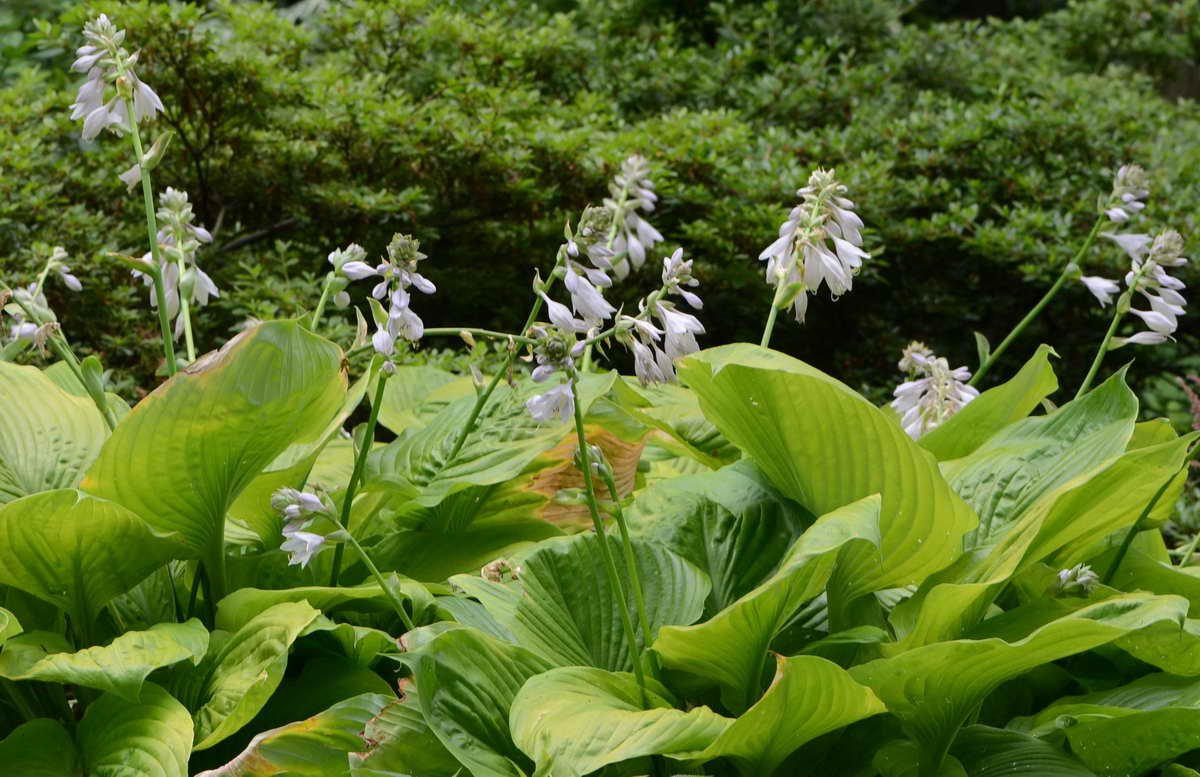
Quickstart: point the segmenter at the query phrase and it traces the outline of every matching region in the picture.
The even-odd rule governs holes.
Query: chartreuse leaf
[[[357,586],[326,587],[320,586],[300,586],[284,589],[268,589],[242,588],[227,596],[217,604],[216,628],[232,632],[241,628],[263,612],[278,604],[286,602],[306,602],[327,614],[339,607],[374,601],[380,602],[379,610],[391,612],[393,607],[377,580]],[[410,604],[415,619],[420,620],[433,601],[432,596],[424,586],[394,573],[387,573],[383,576],[393,591],[397,593],[400,599]]]
[[[804,603],[821,593],[841,552],[860,543],[869,545],[877,536],[880,497],[870,496],[824,515],[793,544],[775,572],[770,578],[707,621],[698,625],[663,627],[653,646],[665,666],[691,674],[721,688],[723,702],[729,709],[740,712],[754,703],[762,689],[763,676],[771,642],[791,620]]]
[[[0,761],[6,773],[23,777],[83,777],[79,755],[72,737],[59,722],[46,718],[40,718],[22,724],[0,742]]]
[[[779,765],[797,748],[816,737],[870,716],[886,712],[886,708],[871,690],[853,680],[845,670],[830,661],[813,656],[777,657],[775,678],[762,698],[735,721],[695,758],[704,761],[719,757],[729,758],[744,777],[759,777],[773,774]]]
[[[253,618],[232,635],[221,632],[214,634],[208,653],[199,666],[179,671],[173,689],[192,712],[195,729],[197,751],[209,747],[234,733],[253,718],[278,686],[286,667],[289,648],[299,635],[321,614],[304,601],[276,604]]]
[[[162,688],[154,683],[145,683],[139,702],[131,702],[107,692],[89,706],[77,730],[78,745],[86,777],[188,777],[187,765],[193,742],[191,720],[185,707]]]
[[[983,698],[1005,681],[1037,666],[1108,643],[1158,622],[1183,620],[1187,610],[1187,601],[1179,597],[1130,594],[1112,598],[1078,610],[1042,626],[1022,639],[1010,642],[998,638],[941,642],[913,649],[899,655],[862,664],[849,670],[854,679],[872,688],[919,747],[922,773],[935,773],[956,734]]]
[[[538,764],[533,777],[582,777],[607,765],[653,754],[681,755],[704,750],[733,723],[703,706],[686,711],[676,709],[668,699],[670,693],[655,681],[648,681],[645,706],[633,674],[613,673],[590,667],[560,667],[528,679],[514,699],[509,719],[513,741]]]
[[[47,645],[40,632],[36,632],[12,639],[0,654],[0,675],[10,680],[35,680],[72,684],[111,692],[131,702],[139,701],[144,680],[154,670],[184,661],[200,662],[208,646],[209,634],[199,620],[193,619],[183,623],[160,623],[145,631],[135,631],[124,633],[105,646],[88,648],[77,652],[59,652],[60,645]]]
[[[428,365],[398,367],[385,386],[384,397],[379,413],[379,422],[397,435],[406,430],[423,426],[428,419],[450,401],[474,394],[471,376],[462,376]],[[375,392],[373,386],[369,394],[373,399]]]
[[[363,736],[368,745],[361,751],[351,753],[349,759],[351,777],[392,777],[396,775],[419,775],[423,777],[462,777],[462,765],[450,754],[430,728],[421,712],[416,690],[408,687],[403,700],[392,700],[364,727]]]
[[[961,730],[949,752],[957,759],[969,777],[1093,777],[1097,776],[1079,761],[1048,742],[1021,732],[973,724]]]
[[[189,556],[203,559],[217,596],[224,595],[223,535],[226,513],[240,492],[295,441],[309,440],[328,425],[341,406],[346,389],[339,348],[307,331],[294,321],[273,321],[244,331],[216,352],[204,356],[156,389],[119,425],[84,479],[83,490],[123,504],[157,528],[181,534]]]
[[[97,456],[109,433],[105,422],[91,399],[85,395],[81,397],[63,390],[37,368],[0,361],[0,429],[0,504],[34,493],[75,487],[87,468]]]
[[[491,613],[512,632],[518,643],[556,665],[586,665],[614,671],[632,669],[630,651],[621,622],[618,602],[609,587],[596,534],[589,533],[545,541],[523,561],[521,579],[524,592],[507,620],[503,607]],[[695,566],[661,546],[642,541],[633,542],[651,633],[637,637],[651,643],[662,626],[693,623],[701,616],[709,588],[707,577]],[[630,613],[637,611],[619,540],[608,537]],[[487,607],[494,599],[488,598],[482,602]]]
[[[549,663],[528,650],[496,639],[470,628],[457,628],[442,633],[420,650],[404,655],[401,660],[412,670],[424,719],[445,748],[475,777],[521,777],[531,766],[529,759],[514,745],[509,728],[509,710],[515,696],[528,679],[552,668]]]
[[[361,751],[368,746],[363,730],[395,698],[380,694],[366,693],[344,700],[309,718],[256,734],[245,749],[228,763],[218,768],[198,773],[195,777],[272,777],[283,774],[299,777],[336,777],[349,774],[349,753]]]
[[[751,455],[777,488],[818,516],[873,494],[880,494],[878,547],[857,548],[843,555],[829,596],[846,602],[880,589],[914,584],[951,563],[961,552],[961,536],[975,525],[975,516],[942,478],[933,456],[916,445],[890,417],[844,384],[800,361],[767,349],[741,344],[708,349],[683,360],[679,374],[698,395],[705,414],[729,439]]]
[[[919,444],[942,462],[968,455],[1003,428],[1028,416],[1043,399],[1058,389],[1058,382],[1048,361],[1053,349],[1043,344],[1015,376],[1007,382],[986,391],[943,423],[920,438]]]
[[[968,456],[944,465],[943,471],[954,489],[976,511],[980,521],[978,528],[964,538],[967,549],[992,544],[1037,500],[1058,486],[1124,452],[1136,422],[1138,401],[1124,381],[1124,371],[1120,371],[1094,390],[1047,415],[1030,418],[1011,424],[988,439]]]
[[[12,613],[4,608],[0,608],[0,647],[9,639],[21,633],[23,630],[16,616]]]
[[[115,596],[130,589],[182,549],[176,539],[153,530],[146,522],[121,505],[68,489],[30,495],[0,507],[0,583],[17,588],[65,610],[82,630],[89,629],[100,609]]]
[[[514,389],[504,385],[498,388],[479,414],[473,429],[456,453],[455,444],[474,409],[475,397],[467,396],[451,402],[425,424],[369,455],[369,472],[371,479],[381,483],[392,481],[416,487],[420,492],[415,501],[422,506],[435,506],[453,492],[469,487],[501,483],[516,476],[539,454],[557,445],[570,430],[570,424],[538,422],[529,415],[524,404],[530,396],[545,390],[544,386],[525,379]],[[577,384],[584,413],[596,398],[608,392],[616,378],[615,373],[585,375]]]
[[[718,470],[663,480],[639,493],[634,509],[627,512],[636,530],[663,544],[706,572],[713,583],[706,610],[716,613],[763,582],[776,568],[791,545],[814,517],[778,492],[751,461],[743,460]]]

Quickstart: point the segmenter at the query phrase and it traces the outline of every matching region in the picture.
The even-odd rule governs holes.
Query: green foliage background
[[[155,183],[185,188],[218,239],[199,259],[222,290],[221,301],[198,315],[198,342],[214,346],[247,318],[288,315],[313,305],[328,251],[354,240],[376,255],[396,230],[421,238],[439,294],[419,302],[427,324],[514,327],[526,311],[530,265],[549,266],[565,220],[599,197],[624,155],[638,151],[651,159],[662,200],[652,223],[697,259],[709,343],[757,339],[769,298],[757,260],[813,166],[836,167],[867,226],[867,248],[875,255],[853,293],[833,305],[825,296],[811,306],[808,325],[778,327],[774,344],[882,399],[895,379],[894,359],[909,339],[924,339],[956,363],[974,364],[974,328],[997,341],[1038,297],[1090,227],[1096,194],[1106,192],[1116,165],[1135,160],[1152,171],[1154,192],[1138,232],[1170,227],[1193,235],[1200,198],[1200,119],[1194,102],[1200,35],[1200,2],[1141,0],[993,4],[996,11],[1028,14],[1002,21],[954,18],[971,4],[837,0],[692,4],[670,0],[501,0],[310,0],[282,9],[256,2],[69,4],[46,0],[16,4],[5,15],[0,97],[0,260],[6,280],[18,281],[34,268],[37,243],[65,245],[87,290],[50,297],[71,337],[131,382],[146,384],[159,352],[143,289],[103,253],[145,251],[139,197],[127,195],[115,175],[129,165],[127,146],[108,135],[85,145],[68,113],[78,79],[66,71],[83,19],[106,10],[142,49],[141,75],[161,94],[177,139]],[[1058,348],[1064,385],[1078,381],[1102,333],[1104,316],[1078,283],[1039,322],[993,378],[1004,378],[1040,340]],[[1196,346],[1195,327],[1180,332],[1180,344],[1137,352],[1141,376],[1181,370]],[[1086,257],[1088,274],[1118,275],[1123,258],[1106,244]],[[1183,408],[1161,382],[1150,393],[1156,405]],[[646,290],[630,282],[618,294],[629,302]],[[1199,274],[1190,266],[1181,275],[1193,288]]]

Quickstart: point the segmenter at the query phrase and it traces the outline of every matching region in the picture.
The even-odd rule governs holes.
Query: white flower
[[[1146,172],[1138,165],[1122,165],[1115,176],[1112,192],[1104,212],[1109,219],[1116,223],[1124,223],[1146,206],[1141,201],[1149,195]]]
[[[835,298],[852,289],[853,278],[861,269],[863,260],[870,255],[861,249],[863,223],[854,211],[855,204],[839,194],[846,189],[835,180],[833,171],[818,169],[809,177],[808,185],[797,191],[803,202],[792,209],[779,229],[778,238],[759,254],[759,259],[767,262],[766,281],[773,286],[801,284],[801,288],[791,303],[797,321],[803,322],[807,308],[806,293],[815,294],[824,283]]]
[[[303,569],[325,546],[326,538],[321,535],[303,531],[294,531],[284,535],[286,539],[280,546],[281,550],[289,554],[289,566],[299,564]]]
[[[591,273],[588,278],[578,273],[575,268],[569,262],[564,275],[564,284],[571,297],[572,308],[583,320],[589,329],[600,325],[615,313],[615,308],[606,301],[593,283]],[[597,273],[602,276],[607,280],[603,273]]]
[[[526,409],[533,418],[541,422],[550,422],[556,420],[566,424],[572,420],[574,413],[574,401],[570,382],[559,384],[544,393],[536,395],[526,401]]]
[[[87,73],[87,80],[80,88],[72,108],[72,119],[85,119],[82,135],[85,140],[93,139],[106,127],[116,127],[118,131],[132,129],[128,106],[121,94],[116,94],[106,103],[103,98],[107,85],[116,82],[123,74],[127,81],[134,121],[151,120],[164,109],[160,99],[153,89],[139,79],[133,69],[138,57],[121,48],[125,35],[124,31],[118,30],[105,15],[86,23],[83,33],[88,42],[77,50],[77,58],[72,64],[72,70]]]
[[[919,341],[913,341],[903,350],[901,358],[897,366],[901,371],[914,376],[919,372],[928,371],[929,361],[934,356],[932,350],[926,345]]]
[[[1167,230],[1155,237],[1148,251],[1143,251],[1145,259],[1133,255],[1130,272],[1124,278],[1130,291],[1138,291],[1150,304],[1150,311],[1130,308],[1129,312],[1141,318],[1149,330],[1127,337],[1112,338],[1109,348],[1114,349],[1129,344],[1152,345],[1166,342],[1178,327],[1178,317],[1185,314],[1186,301],[1180,291],[1185,285],[1168,274],[1165,268],[1180,266],[1188,262],[1182,255],[1183,241],[1178,232]]]
[[[1103,308],[1112,300],[1112,295],[1117,294],[1121,288],[1117,282],[1098,276],[1084,276],[1079,279],[1096,298]]]
[[[140,164],[135,164],[124,172],[118,175],[119,179],[127,186],[127,191],[132,192],[137,185],[141,182],[141,177],[142,173]]]
[[[1170,339],[1168,336],[1150,331],[1144,331],[1135,334],[1129,337],[1115,337],[1111,340],[1109,349],[1114,350],[1127,344],[1144,345],[1154,345],[1163,343]]]
[[[547,306],[548,316],[554,325],[565,332],[574,333],[586,332],[589,327],[585,322],[574,318],[566,306],[553,300],[543,291],[537,292]]]
[[[976,389],[966,384],[970,377],[969,371],[964,367],[950,369],[946,359],[914,351],[920,358],[909,358],[909,362],[922,377],[902,383],[894,392],[894,399],[890,406],[900,415],[901,425],[911,438],[917,439],[943,422],[980,394]],[[905,351],[908,357],[911,347]]]
[[[695,287],[699,283],[692,275],[692,260],[684,261],[682,248],[677,248],[670,258],[664,258],[663,263],[664,267],[662,275],[663,287],[671,294],[678,294],[694,309],[702,309],[703,303],[700,297],[683,287]]]
[[[360,280],[364,278],[379,275],[378,271],[365,262],[361,261],[348,261],[340,267],[340,272],[346,277],[351,280]]]
[[[697,317],[678,311],[670,302],[657,302],[654,307],[654,313],[662,324],[665,332],[664,339],[664,350],[671,360],[677,359],[700,350],[694,335],[704,333],[705,329]]]
[[[646,253],[657,243],[663,241],[663,235],[638,213],[638,209],[648,213],[653,211],[658,198],[652,182],[649,178],[649,164],[645,158],[635,154],[624,160],[620,171],[609,185],[611,197],[604,200],[604,206],[610,211],[619,231],[612,242],[612,254],[628,256],[633,268],[640,268],[645,261]],[[628,266],[621,262],[613,267],[619,278],[624,278],[629,272]],[[597,266],[606,267],[609,263],[609,256],[592,257]]]
[[[1153,240],[1149,234],[1117,234],[1101,231],[1100,235],[1113,241],[1134,260],[1140,260]]]

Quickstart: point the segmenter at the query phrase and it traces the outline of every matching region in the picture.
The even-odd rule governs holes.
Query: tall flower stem
[[[353,501],[362,478],[366,463],[373,441],[381,406],[384,398],[385,387],[389,374],[380,370],[367,424],[342,503],[340,526],[348,526]],[[335,548],[329,586],[337,587],[344,550],[344,546],[340,544]],[[351,540],[365,558],[365,554],[351,535]]]
[[[173,335],[167,311],[165,287],[163,283],[161,253],[157,236],[158,230],[154,205],[152,184],[149,170],[143,168],[140,172],[148,237],[154,266],[151,271],[157,303],[160,327],[168,376],[174,376],[178,370],[174,348]],[[123,97],[132,130],[130,136],[136,159],[135,164],[142,165],[144,154],[137,119],[132,97],[126,94]],[[181,310],[185,312],[185,329],[190,330],[190,323],[186,315],[186,302],[181,296]],[[123,71],[120,77],[127,77]]]
[[[779,311],[781,307],[787,285],[781,277],[776,284],[776,287],[768,317],[766,321],[760,343],[760,347],[767,348],[770,342]],[[800,293],[806,293],[805,289],[801,289]]]
[[[524,344],[532,344],[536,342],[534,338],[527,337],[522,334],[514,334],[492,330],[466,327],[440,327],[436,328],[426,328],[423,333],[426,336],[456,336],[465,332],[471,335],[496,339],[511,340]]]
[[[1102,214],[1095,222],[1090,232],[1081,247],[1067,264],[1054,283],[1046,293],[981,364],[967,385],[975,386],[982,378],[996,361],[1042,311],[1059,292],[1065,283],[1078,268],[1078,263],[1094,241],[1105,219]]]
[[[648,647],[652,638],[652,633],[636,558],[631,538],[623,511],[613,472],[604,462],[597,468],[609,492],[610,498],[614,504],[614,513],[621,535],[628,575],[633,592],[642,634],[642,644]]]
[[[415,627],[414,621],[408,613],[401,598],[394,591],[362,546],[341,521],[333,519],[347,540],[355,549],[370,572],[376,580],[386,595],[407,631],[412,631]],[[338,552],[342,546],[338,545]]]
[[[337,277],[334,273],[328,273],[318,302],[308,322],[307,328],[311,331],[315,332],[321,319],[329,297],[331,292],[332,286]]]
[[[575,424],[578,443],[579,464],[583,474],[588,506],[610,590],[616,600],[622,623],[629,646],[631,660],[644,707],[648,701],[642,658],[624,590],[621,584],[613,555],[598,507],[592,470],[584,426],[582,410],[576,384],[573,380],[570,385],[573,399]]]
[[[1110,566],[1102,580],[1102,584],[1109,585],[1114,578],[1135,537],[1139,533],[1141,524],[1149,515],[1168,488],[1179,474],[1174,472],[1170,477],[1165,480],[1142,511],[1137,520],[1129,528]],[[1200,448],[1194,447],[1184,459],[1183,468],[1186,469],[1193,453]]]
[[[1102,362],[1109,349],[1110,343],[1119,325],[1125,314],[1121,309],[1121,303],[1119,302],[1115,313],[1084,380],[1081,384],[1075,396],[1076,399],[1080,398],[1088,391],[1098,372]]]

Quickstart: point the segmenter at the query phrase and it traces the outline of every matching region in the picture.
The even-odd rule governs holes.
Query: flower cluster
[[[9,293],[5,292],[0,298],[0,310],[10,314],[12,321],[9,327],[9,342],[26,341],[32,343],[41,354],[45,355],[45,347],[49,337],[60,329],[56,317],[43,292],[44,279],[53,272],[70,291],[82,291],[82,285],[63,261],[69,256],[63,247],[56,246],[52,250],[37,281],[25,287],[19,287],[11,292],[12,303],[8,304]]]
[[[289,565],[299,565],[305,568],[313,557],[325,547],[326,538],[322,535],[306,531],[318,516],[332,514],[333,506],[328,499],[292,488],[281,488],[272,495],[271,504],[274,509],[282,514],[286,521],[281,533],[285,539],[280,548],[289,555]]]
[[[1078,564],[1071,568],[1060,570],[1057,574],[1057,590],[1059,594],[1068,595],[1080,595],[1085,596],[1091,593],[1100,582],[1099,577],[1087,564]]]
[[[964,367],[950,369],[946,359],[934,356],[933,352],[922,343],[914,342],[905,349],[898,367],[908,375],[908,380],[895,389],[891,407],[899,414],[902,427],[914,440],[919,438],[943,422],[979,395],[979,391],[965,383],[970,379],[970,372]]]
[[[861,221],[854,211],[854,203],[842,196],[847,188],[838,183],[832,170],[818,169],[812,173],[806,186],[797,192],[803,201],[793,208],[779,230],[779,237],[760,254],[759,259],[767,261],[766,276],[767,283],[777,288],[777,300],[786,287],[792,296],[783,295],[779,305],[791,304],[797,321],[803,323],[807,308],[807,293],[816,294],[825,283],[835,299],[852,288],[853,279],[869,254],[862,250]]]
[[[83,119],[82,137],[86,140],[94,139],[106,127],[118,133],[132,130],[130,109],[133,121],[153,120],[158,112],[163,111],[163,104],[155,92],[138,78],[133,68],[138,58],[138,53],[129,54],[122,46],[126,33],[116,28],[106,15],[102,14],[97,18],[86,23],[83,32],[87,43],[77,50],[77,58],[72,65],[73,70],[87,74],[87,79],[80,88],[72,108],[71,119]],[[109,99],[105,99],[110,84],[114,86],[114,93]]]
[[[198,306],[205,306],[211,298],[221,294],[212,279],[196,265],[196,253],[202,244],[211,243],[213,238],[207,229],[193,223],[194,213],[186,192],[168,187],[159,197],[159,208],[156,214],[161,226],[157,234],[160,266],[165,292],[165,300],[168,316],[175,318],[174,335],[177,339],[182,334],[185,318],[181,299]],[[151,274],[133,269],[133,276],[141,279],[150,289],[150,305],[157,309],[158,301],[153,288],[154,282]],[[154,260],[153,251],[141,256],[141,262],[152,267]]]
[[[1110,347],[1115,348],[1128,344],[1153,345],[1166,341],[1178,328],[1178,316],[1185,314],[1186,300],[1181,292],[1185,287],[1183,282],[1169,275],[1166,268],[1183,266],[1188,260],[1182,256],[1183,242],[1178,232],[1166,230],[1154,238],[1146,234],[1123,234],[1101,233],[1124,250],[1130,258],[1131,267],[1125,276],[1126,291],[1116,305],[1119,313],[1129,312],[1141,318],[1148,328],[1130,337],[1112,339]],[[1096,276],[1085,276],[1080,279],[1103,307],[1112,301],[1112,297],[1120,292],[1120,286],[1116,281]],[[1150,305],[1149,311],[1131,307],[1132,294],[1140,293]]]
[[[637,211],[652,212],[658,199],[653,183],[649,178],[650,171],[648,162],[643,156],[634,154],[623,161],[620,171],[609,185],[610,197],[605,199],[603,204],[611,213],[617,229],[610,248],[618,256],[626,256],[635,270],[644,264],[647,251],[665,238]],[[623,279],[629,272],[629,266],[623,261],[618,260],[614,264],[613,270],[619,279]]]
[[[662,289],[649,297],[649,304],[641,302],[639,316],[621,316],[618,324],[622,331],[621,339],[633,352],[635,373],[642,384],[671,382],[675,380],[674,360],[699,350],[695,335],[705,333],[703,325],[695,316],[681,311],[665,297],[672,294],[680,296],[694,309],[702,309],[702,300],[687,288],[697,286],[698,282],[692,275],[692,260],[683,260],[682,248],[678,248],[669,258],[663,260]],[[652,322],[656,318],[661,328]]]
[[[341,275],[351,280],[359,280],[374,276],[380,279],[372,289],[370,302],[377,329],[371,340],[376,352],[386,357],[394,356],[397,338],[415,342],[424,335],[424,323],[410,308],[411,296],[408,289],[413,288],[430,295],[436,291],[435,285],[417,271],[418,263],[427,256],[419,251],[419,241],[410,236],[396,233],[387,247],[388,259],[373,267],[365,261],[365,250],[353,244],[341,251],[335,251],[329,255],[329,260]],[[384,365],[385,369],[395,369],[390,359]],[[385,311],[380,301],[387,299],[389,309]]]
[[[1115,223],[1124,223],[1145,207],[1143,200],[1149,195],[1148,178],[1144,169],[1137,165],[1122,165],[1114,178],[1113,189],[1108,200],[1102,207],[1106,216]]]
[[[566,255],[563,282],[571,298],[572,309],[580,316],[585,325],[585,330],[599,327],[617,311],[605,298],[601,290],[611,287],[612,281],[606,272],[614,269],[612,262],[614,254],[604,243],[604,236],[612,222],[613,213],[606,208],[588,207],[583,213],[575,233],[567,229]],[[581,260],[581,255],[586,255],[591,264],[584,264]]]
[[[533,327],[529,332],[537,339],[533,349],[536,365],[531,376],[535,382],[543,383],[557,374],[564,379],[552,388],[527,400],[526,409],[532,417],[540,422],[558,421],[566,424],[572,420],[575,408],[573,390],[575,375],[574,357],[579,355],[583,341],[577,342],[573,331],[556,322],[555,328]],[[550,303],[560,309],[557,314],[551,308],[553,316],[570,315],[562,304]]]

